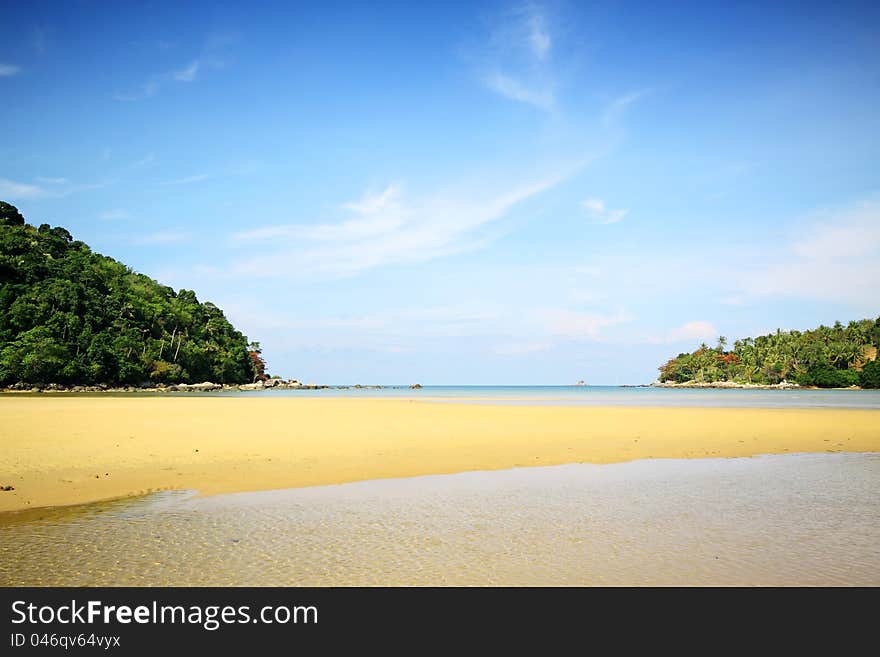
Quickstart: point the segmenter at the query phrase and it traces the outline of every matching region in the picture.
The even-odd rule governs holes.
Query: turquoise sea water
[[[811,390],[682,389],[606,386],[428,386],[414,390],[406,386],[390,386],[379,389],[334,388],[319,390],[273,390],[246,392],[207,393],[221,395],[275,397],[279,396],[312,397],[404,398],[437,401],[465,401],[473,403],[509,403],[583,405],[736,407],[797,408],[855,408],[880,409],[880,390]],[[181,393],[186,395],[206,393]]]

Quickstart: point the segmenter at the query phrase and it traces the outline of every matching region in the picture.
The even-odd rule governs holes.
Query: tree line
[[[111,258],[96,253],[61,227],[28,225],[16,207],[0,201],[0,384],[23,382],[36,383],[129,385],[196,382],[243,383],[266,377],[258,343],[252,343],[226,319],[221,309],[209,302],[199,302],[194,291],[183,289],[177,292]]]
[[[880,349],[880,317],[849,322],[846,326],[839,322],[830,327],[823,325],[808,331],[777,331],[768,335],[737,340],[729,351],[726,338],[720,336],[717,346],[711,347],[704,343],[694,352],[680,354],[659,367],[661,382],[713,382],[728,381],[742,383],[775,384],[784,380],[806,386],[880,388],[880,361],[877,357]]]

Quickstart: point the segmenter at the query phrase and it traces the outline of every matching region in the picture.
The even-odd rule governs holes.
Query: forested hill
[[[780,331],[772,334],[735,341],[732,350],[727,350],[727,341],[722,336],[715,348],[703,344],[694,352],[681,354],[660,367],[660,381],[677,383],[730,381],[740,383],[776,384],[784,380],[806,386],[831,387],[847,387],[855,385],[867,388],[880,388],[880,317],[850,322],[846,327],[839,322],[831,327],[823,326],[807,331]]]
[[[108,257],[92,252],[84,242],[74,240],[66,229],[43,224],[38,228],[27,224],[14,206],[0,201],[0,384],[18,383],[109,384],[176,383],[210,381],[221,383],[253,382],[260,364],[258,345],[249,346],[248,339],[228,322],[220,309],[209,302],[200,303],[192,290],[174,291]]]

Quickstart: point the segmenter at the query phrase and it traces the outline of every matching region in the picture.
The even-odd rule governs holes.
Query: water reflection
[[[354,483],[345,485],[199,498],[187,492],[163,493],[135,500],[5,515],[0,522],[0,585],[397,585],[489,584],[512,585],[671,584],[880,584],[880,454],[818,454],[719,460],[652,460],[603,466],[574,465]]]

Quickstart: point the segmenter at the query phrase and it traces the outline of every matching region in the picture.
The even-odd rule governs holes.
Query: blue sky
[[[96,249],[176,288],[187,288],[222,307],[235,325],[262,344],[272,373],[327,383],[609,384],[650,382],[666,358],[712,340],[880,314],[880,5],[873,3],[461,3],[307,4],[46,2],[4,2],[0,48],[0,198],[16,204],[31,223],[61,224]]]

